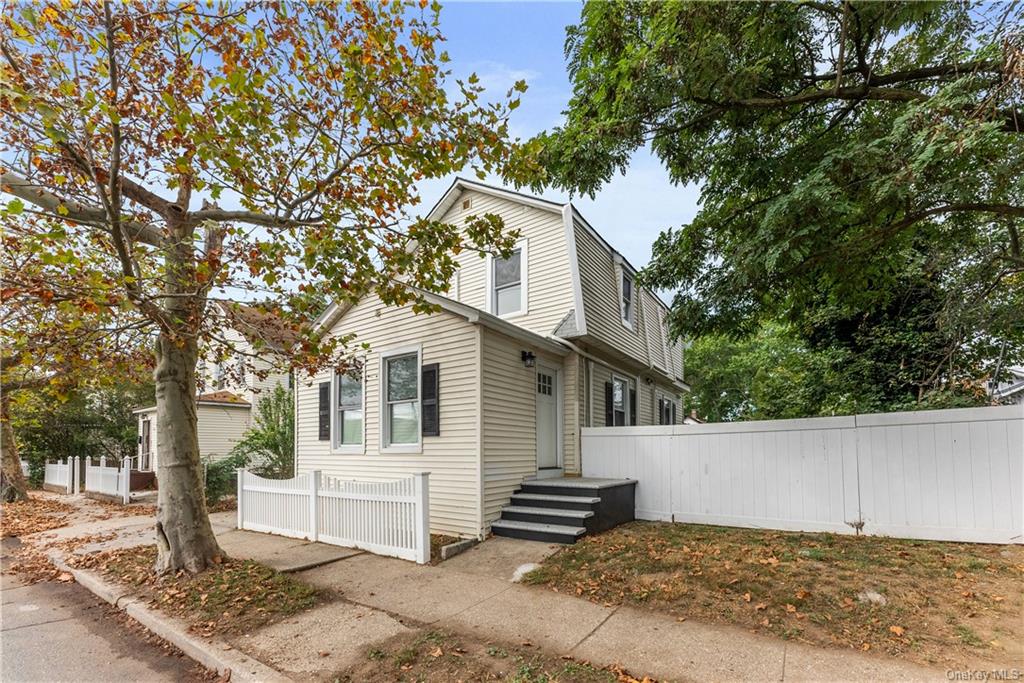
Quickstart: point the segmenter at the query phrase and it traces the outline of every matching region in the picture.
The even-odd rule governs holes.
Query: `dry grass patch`
[[[65,526],[69,517],[74,511],[73,506],[29,492],[29,500],[10,503],[3,503],[0,507],[2,514],[2,522],[0,526],[2,530],[2,537],[20,537]]]
[[[324,597],[321,591],[290,576],[249,560],[226,559],[219,565],[198,575],[183,573],[158,577],[153,572],[157,552],[155,545],[115,550],[72,558],[76,567],[97,570],[106,577],[132,588],[135,594],[149,601],[150,605],[187,621],[192,630],[202,635],[242,633],[251,631],[279,619],[313,607]]]
[[[451,681],[509,681],[515,683],[541,683],[561,681],[579,683],[654,683],[651,678],[638,679],[621,669],[601,669],[568,657],[558,657],[542,653],[528,643],[516,645],[481,641],[443,631],[432,631],[398,636],[368,650],[364,664],[334,676],[335,681],[412,681],[434,683],[447,683]]]
[[[825,534],[795,533],[681,524],[635,522],[596,536],[589,536],[550,557],[525,580],[608,604],[632,603],[685,618],[730,622],[750,629],[800,641],[882,652],[925,663],[959,665],[973,663],[1009,666],[1024,657],[1024,595],[1024,547],[945,543]]]

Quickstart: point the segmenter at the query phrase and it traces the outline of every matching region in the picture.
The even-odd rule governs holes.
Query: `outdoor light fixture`
[[[535,354],[531,351],[523,350],[521,353],[521,359],[525,367],[530,368],[534,367],[536,358]]]

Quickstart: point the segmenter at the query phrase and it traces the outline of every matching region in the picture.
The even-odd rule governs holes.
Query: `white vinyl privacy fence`
[[[1024,543],[1024,405],[755,422],[649,427],[586,428],[582,430],[583,476],[637,479],[636,512],[637,518],[772,529],[876,534],[918,539],[1002,543]]]
[[[404,479],[376,482],[346,480],[322,475],[320,471],[302,473],[291,479],[278,480],[263,478],[241,468],[238,472],[237,493],[238,528],[300,538],[360,549],[426,564],[430,558],[428,473],[419,473]]]

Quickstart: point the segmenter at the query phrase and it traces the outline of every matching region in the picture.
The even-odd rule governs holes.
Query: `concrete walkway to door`
[[[649,675],[661,680],[946,680],[944,671],[923,668],[894,659],[844,650],[819,648],[756,635],[737,628],[677,620],[653,612],[624,606],[605,606],[545,589],[512,583],[511,578],[525,564],[539,562],[557,548],[543,543],[495,537],[438,566],[423,566],[364,553],[296,574],[303,580],[339,593],[346,604],[328,605],[251,635],[247,642],[249,652],[288,672],[310,674],[325,666],[317,652],[329,651],[340,658],[328,665],[341,668],[363,656],[373,644],[409,629],[431,627],[465,633],[480,639],[520,643],[527,641],[554,655],[569,655],[602,666],[619,664],[635,676]]]

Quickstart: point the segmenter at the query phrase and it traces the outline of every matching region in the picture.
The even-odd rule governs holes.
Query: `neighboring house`
[[[273,316],[241,304],[218,304],[224,317],[225,330],[222,337],[234,349],[235,355],[230,359],[200,358],[197,369],[197,425],[200,455],[203,459],[215,460],[227,456],[251,425],[252,412],[259,398],[279,385],[289,387],[291,378],[288,372],[276,369],[273,352],[294,338]],[[156,406],[152,406],[132,411],[138,416],[139,426],[138,454],[140,458],[139,469],[156,471],[159,455],[156,425]]]
[[[998,383],[992,390],[992,397],[997,403],[1008,404],[1024,404],[1024,367],[1019,366],[1006,369],[1010,375],[1010,379],[1006,381]]]
[[[349,478],[386,479],[429,470],[432,532],[482,537],[524,480],[581,473],[580,428],[587,426],[681,424],[680,393],[689,389],[683,381],[683,345],[669,339],[666,326],[667,308],[654,294],[635,285],[635,269],[596,232],[570,203],[560,204],[461,179],[454,183],[430,213],[430,218],[461,225],[469,215],[500,214],[507,229],[520,231],[519,241],[508,259],[461,252],[458,271],[446,295],[424,294],[440,311],[415,315],[410,306],[390,307],[369,295],[355,305],[331,305],[315,324],[324,335],[356,334],[355,344],[369,344],[347,375],[324,372],[296,387],[296,469]]]

